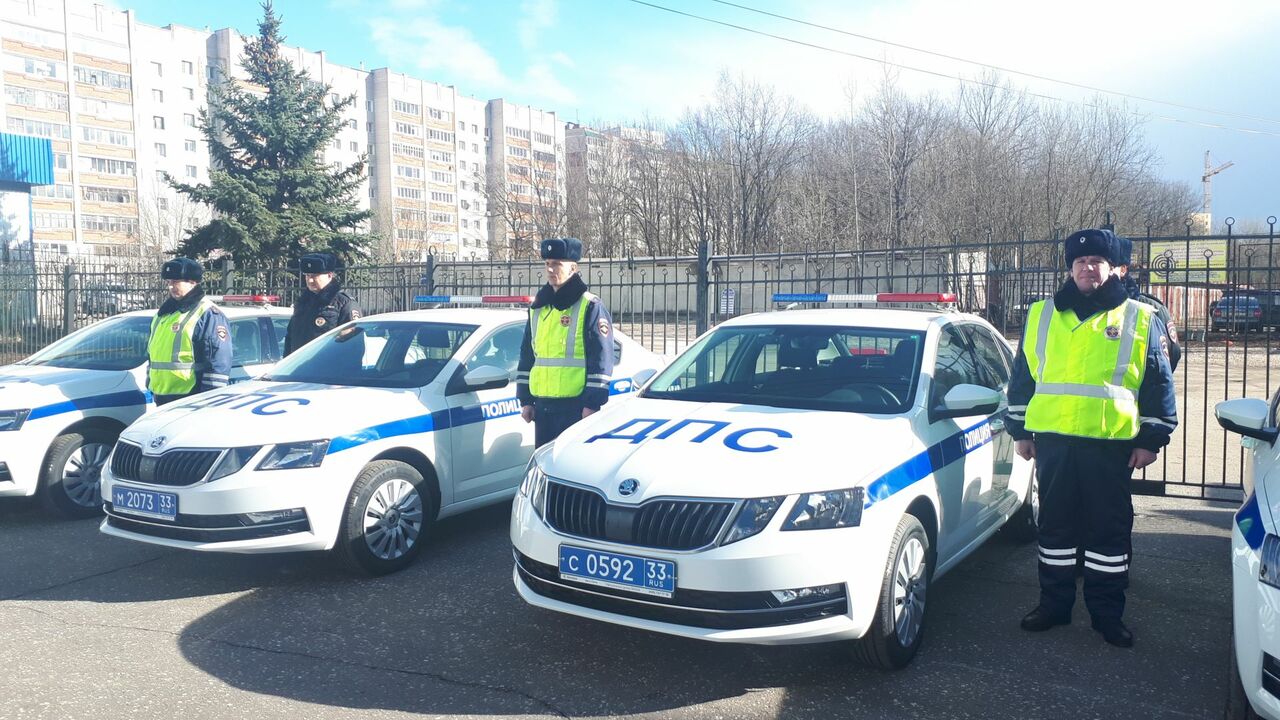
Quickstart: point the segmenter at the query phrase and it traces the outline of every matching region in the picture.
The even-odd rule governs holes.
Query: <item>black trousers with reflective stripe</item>
[[[554,440],[573,424],[582,419],[582,412],[585,406],[582,398],[580,396],[571,398],[535,398],[535,447],[540,447]]]
[[[1129,442],[1086,439],[1039,433],[1035,446],[1040,498],[1039,533],[1039,575],[1042,607],[1055,614],[1068,614],[1075,602],[1077,553],[1084,556],[1084,594],[1086,605],[1093,618],[1104,622],[1120,618],[1124,610],[1131,550],[1133,511],[1130,490],[1132,471],[1128,464],[1133,445]]]

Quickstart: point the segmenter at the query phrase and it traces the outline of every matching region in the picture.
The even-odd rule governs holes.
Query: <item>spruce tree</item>
[[[357,227],[373,215],[357,205],[359,185],[365,175],[367,155],[345,168],[327,166],[323,156],[346,123],[342,113],[356,101],[354,95],[330,101],[331,87],[316,82],[280,55],[281,23],[269,0],[265,1],[257,37],[247,41],[241,63],[248,81],[225,76],[212,88],[208,110],[201,112],[200,125],[212,159],[209,185],[191,185],[166,178],[174,189],[215,210],[212,221],[192,231],[181,243],[177,253],[205,259],[220,251],[233,257],[240,267],[285,267],[307,252],[333,251],[348,262],[367,256],[374,238]]]

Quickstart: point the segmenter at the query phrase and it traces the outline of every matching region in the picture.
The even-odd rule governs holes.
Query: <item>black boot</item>
[[[1021,620],[1020,626],[1024,630],[1031,632],[1041,632],[1046,631],[1057,625],[1065,625],[1070,624],[1071,620],[1069,613],[1064,615],[1050,612],[1041,606],[1037,606]]]
[[[1134,644],[1134,635],[1123,623],[1120,619],[1099,620],[1095,618],[1092,622],[1092,628],[1100,633],[1108,644],[1123,648],[1131,648]]]

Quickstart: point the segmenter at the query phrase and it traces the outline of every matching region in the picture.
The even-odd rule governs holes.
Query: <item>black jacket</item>
[[[614,336],[611,318],[602,301],[594,296],[587,307],[582,339],[586,365],[587,382],[581,398],[585,407],[597,410],[608,401],[610,380],[614,367]],[[538,292],[529,309],[536,310],[549,306],[561,311],[566,310],[573,306],[587,290],[587,285],[576,273],[557,291],[546,283]],[[535,399],[529,388],[529,374],[534,365],[535,357],[531,342],[530,322],[527,318],[517,373],[517,396],[521,405],[532,405]]]
[[[1171,369],[1176,370],[1182,354],[1175,325],[1170,312],[1166,306],[1161,300],[1150,294],[1141,292],[1136,282],[1127,274],[1124,279],[1125,286],[1130,298],[1137,300],[1154,308],[1156,315],[1162,322],[1165,328],[1164,342],[1166,343]]]
[[[284,352],[286,356],[316,338],[332,329],[361,316],[360,310],[355,301],[342,290],[339,281],[335,278],[319,293],[314,293],[305,288],[294,305],[293,314],[288,325]]]
[[[1164,346],[1160,341],[1167,331],[1159,316],[1152,316],[1149,334],[1146,366],[1138,394],[1139,428],[1137,436],[1131,441],[1135,446],[1157,452],[1167,444],[1178,422],[1172,370]],[[1079,291],[1073,280],[1068,279],[1053,297],[1057,309],[1071,309],[1082,322],[1097,313],[1117,307],[1130,298],[1124,283],[1116,279],[1109,280],[1093,294],[1086,296]],[[1035,391],[1035,382],[1030,374],[1024,348],[1027,336],[1035,330],[1028,325],[1016,357],[1008,392],[1009,409],[1006,427],[1015,440],[1031,439],[1032,435],[1024,427],[1026,409]]]

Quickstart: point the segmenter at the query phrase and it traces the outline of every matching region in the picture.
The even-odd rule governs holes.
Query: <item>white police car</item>
[[[1277,412],[1280,407],[1279,390],[1269,404],[1262,399],[1240,398],[1219,403],[1214,410],[1219,423],[1228,430],[1245,435],[1243,443],[1248,450],[1245,477],[1246,500],[1236,515],[1232,530],[1232,553],[1233,637],[1231,657],[1231,688],[1226,716],[1230,720],[1262,717],[1271,720],[1280,720],[1280,554],[1280,461],[1280,451],[1277,447]]]
[[[865,308],[800,310],[743,316],[726,322],[700,338],[626,404],[588,418],[534,455],[513,508],[514,581],[520,595],[535,606],[637,628],[714,641],[777,644],[849,640],[860,658],[883,668],[908,664],[921,640],[929,584],[1013,518],[1025,539],[1034,538],[1033,467],[1015,456],[1012,439],[1002,431],[1012,354],[1003,338],[981,317],[934,310]],[[874,296],[785,295],[779,302],[948,302],[954,296],[881,294]]]
[[[0,476],[0,497],[30,496],[38,493],[47,509],[67,517],[88,517],[100,513],[99,473],[121,430],[154,406],[146,389],[146,355],[151,322],[155,310],[124,313],[101,321],[70,334],[20,362],[0,368]],[[224,296],[222,309],[228,318],[233,346],[232,382],[242,381],[261,373],[279,358],[291,310],[264,304],[273,298],[262,296]],[[247,303],[241,308],[229,303]]]
[[[527,311],[511,309],[442,308],[367,316],[329,332],[281,361],[264,379],[166,406],[124,431],[102,476],[107,515],[101,527],[109,535],[194,550],[261,552],[335,549],[339,559],[352,568],[376,574],[394,571],[411,562],[421,549],[423,534],[436,519],[512,497],[533,450],[533,426],[522,421],[512,378],[518,364]],[[632,374],[660,366],[654,355],[620,333],[616,333],[613,393],[630,393]]]

